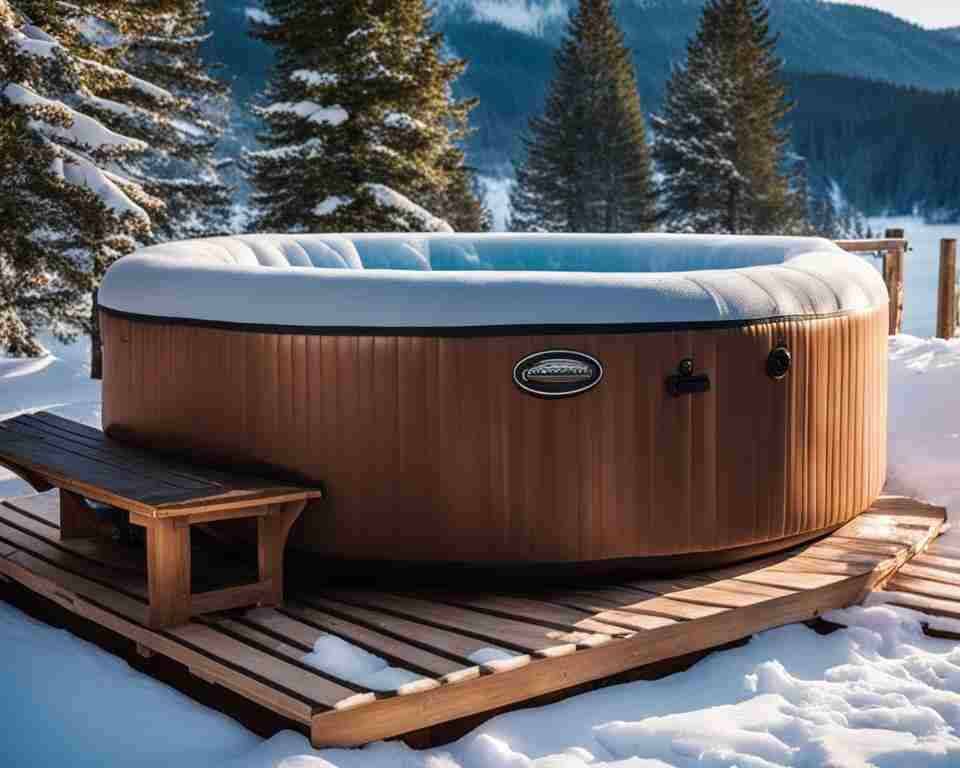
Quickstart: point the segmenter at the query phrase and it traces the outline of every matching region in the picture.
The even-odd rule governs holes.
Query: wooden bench
[[[97,501],[128,512],[130,523],[146,529],[149,625],[156,628],[183,624],[193,615],[252,605],[277,605],[283,596],[283,552],[290,530],[309,500],[322,497],[320,489],[272,483],[264,479],[193,466],[143,451],[106,436],[102,431],[41,411],[0,422],[0,462],[40,491],[60,489],[60,531],[63,539],[94,537],[97,532],[96,513],[87,500]],[[194,524],[257,517],[259,579],[251,584],[192,594],[190,528]]]

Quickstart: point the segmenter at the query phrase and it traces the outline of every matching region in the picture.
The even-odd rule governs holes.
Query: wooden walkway
[[[927,614],[931,617],[952,620],[930,633],[960,639],[960,624],[953,623],[960,620],[960,530],[951,530],[929,545],[925,551],[915,557],[888,581],[883,591],[876,595],[878,602],[910,608]]]
[[[310,729],[314,745],[355,745],[399,735],[561,691],[644,665],[722,645],[773,627],[817,617],[821,612],[853,604],[901,571],[897,585],[917,579],[949,587],[960,596],[960,546],[937,551],[937,545],[904,569],[905,562],[929,547],[944,523],[944,510],[901,497],[884,497],[867,513],[824,539],[777,556],[676,579],[635,581],[592,588],[574,585],[533,593],[394,592],[337,588],[289,599],[282,606],[207,615],[172,629],[148,629],[143,552],[95,539],[60,539],[57,499],[53,492],[8,500],[0,504],[0,573],[79,615],[187,666],[198,677],[221,685]],[[396,690],[375,691],[304,663],[316,640],[325,635],[334,635],[420,676]],[[482,664],[491,648],[509,652]],[[923,569],[935,566],[940,577],[934,581]],[[217,588],[211,583],[194,585],[195,590]]]

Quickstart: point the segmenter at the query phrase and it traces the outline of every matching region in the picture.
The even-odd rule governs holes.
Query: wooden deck
[[[915,557],[888,581],[883,591],[877,594],[877,601],[913,609],[929,615],[933,624],[937,626],[936,617],[951,620],[930,633],[960,639],[960,626],[954,623],[960,619],[960,530],[951,530],[929,545],[925,551]]]
[[[902,497],[884,497],[868,512],[826,538],[775,557],[670,580],[643,580],[590,588],[575,585],[533,593],[394,592],[338,588],[288,599],[282,606],[208,615],[171,629],[148,629],[143,553],[101,540],[60,538],[57,499],[53,492],[8,500],[0,504],[0,572],[71,611],[187,666],[196,676],[221,685],[309,729],[314,745],[355,745],[399,735],[561,691],[644,665],[722,645],[779,625],[814,618],[828,610],[853,604],[900,572],[896,584],[930,580],[960,595],[960,545],[940,548],[933,543],[944,521],[944,510]],[[422,677],[393,691],[374,691],[303,663],[318,637],[333,634]],[[490,647],[510,651],[511,658],[475,664],[476,652]],[[929,551],[904,569],[906,562],[924,550]],[[921,570],[937,568],[938,580]],[[217,588],[212,584],[194,584],[194,589]]]

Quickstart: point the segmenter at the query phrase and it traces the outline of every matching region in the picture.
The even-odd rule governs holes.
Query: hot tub
[[[820,239],[680,236],[492,235],[267,235],[231,237],[156,246],[122,259],[109,270],[99,296],[104,343],[103,422],[108,433],[194,458],[321,482],[328,496],[306,511],[291,539],[291,547],[331,561],[493,565],[566,564],[676,570],[745,558],[821,535],[852,519],[876,499],[885,477],[887,290],[870,264]]]

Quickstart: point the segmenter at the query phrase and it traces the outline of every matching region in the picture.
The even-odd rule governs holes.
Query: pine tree
[[[566,33],[555,58],[555,75],[550,87],[543,115],[532,119],[524,142],[524,157],[516,171],[516,184],[511,199],[511,227],[520,230],[586,232],[627,232],[651,229],[655,222],[656,214],[646,129],[637,90],[632,58],[613,13],[611,0],[583,0],[571,15]]]
[[[147,3],[121,3],[136,16],[136,24],[128,23],[121,67],[130,74],[164,89],[171,97],[152,105],[154,119],[144,124],[144,137],[150,148],[138,164],[138,174],[147,190],[165,202],[164,215],[155,220],[154,235],[159,240],[183,239],[228,232],[233,191],[218,177],[214,149],[226,128],[229,105],[229,86],[223,81],[212,77],[200,57],[199,48],[204,39],[203,28],[208,17],[203,0],[151,0]]]
[[[191,208],[194,222],[201,220],[197,206],[224,203],[225,188],[207,175],[210,144],[217,128],[201,114],[195,78],[202,77],[182,53],[196,48],[183,34],[182,22],[194,29],[199,17],[187,22],[186,4],[179,0],[152,0],[140,4],[115,0],[88,0],[81,6],[46,0],[0,0],[0,142],[3,146],[4,177],[0,185],[0,210],[14,210],[18,214],[5,218],[0,246],[0,344],[12,352],[38,354],[37,332],[46,326],[65,340],[82,331],[91,337],[91,375],[100,376],[100,351],[96,291],[108,266],[117,258],[158,237],[179,232],[171,217]],[[169,90],[130,72],[166,74]],[[182,162],[176,181],[168,173],[172,162]]]
[[[78,30],[88,17],[51,0],[12,4],[0,0],[0,101],[3,177],[0,186],[0,210],[5,211],[0,242],[1,345],[11,353],[38,354],[41,350],[35,334],[48,325],[59,338],[69,339],[78,329],[89,330],[93,313],[90,309],[98,265],[107,264],[150,236],[150,217],[162,210],[162,203],[117,170],[123,160],[146,151],[145,142],[113,131],[86,111],[98,103],[97,89],[123,84],[138,87],[124,73],[94,58]]]
[[[442,37],[429,31],[430,15],[423,0],[265,0],[265,10],[254,14],[254,35],[278,47],[278,61],[266,95],[271,103],[257,110],[267,125],[261,139],[268,149],[248,154],[256,229],[280,231],[409,231],[450,228],[442,219],[469,224],[480,220],[483,210],[471,191],[472,170],[465,165],[459,143],[467,134],[467,120],[473,101],[457,101],[450,96],[450,87],[466,63],[441,56]]]
[[[770,34],[767,11],[762,0],[707,0],[696,36],[688,43],[686,64],[675,69],[668,83],[662,113],[653,118],[655,160],[664,177],[661,192],[666,224],[670,229],[697,232],[740,233],[783,233],[796,230],[803,220],[803,202],[792,192],[783,159],[790,138],[780,124],[792,108],[781,80],[782,61],[775,55],[776,38]]]

